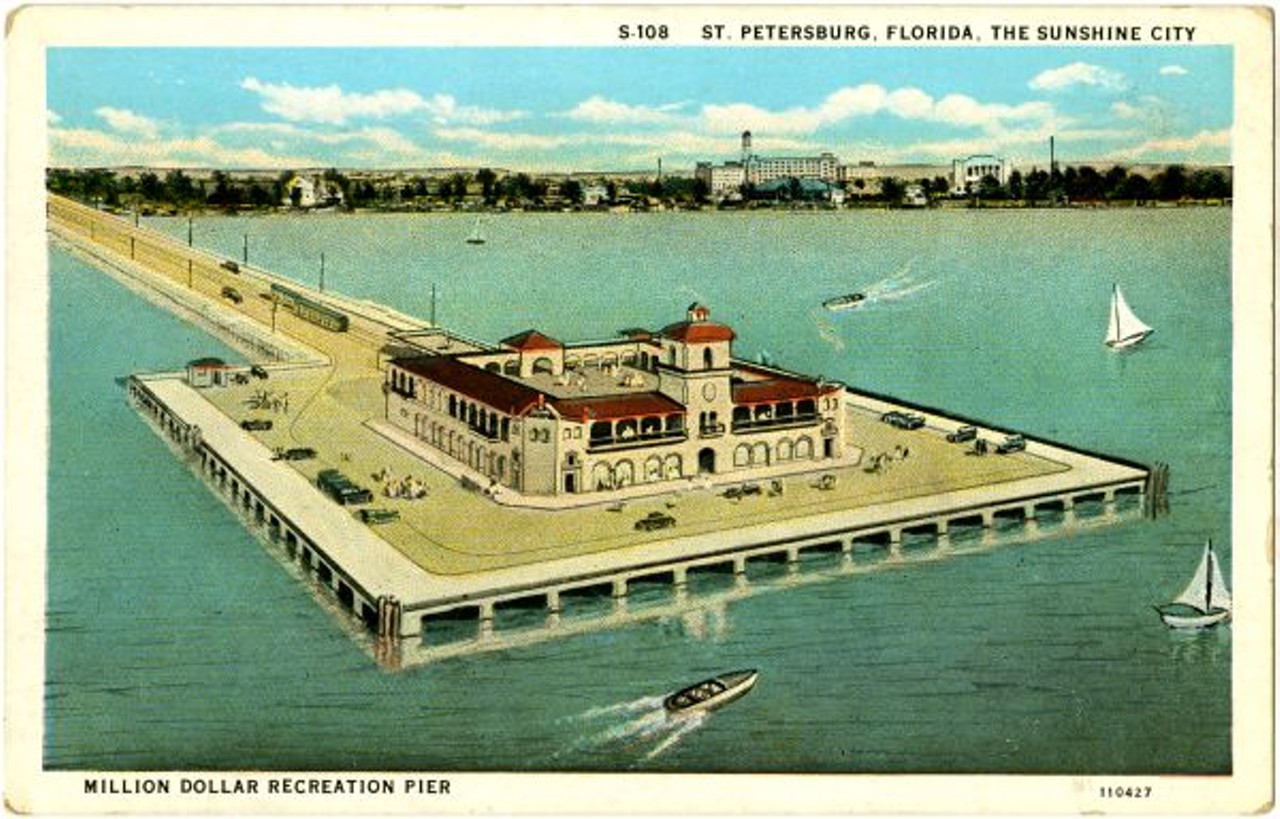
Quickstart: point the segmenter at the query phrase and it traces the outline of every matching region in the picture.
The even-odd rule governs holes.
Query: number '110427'
[[[1099,786],[1099,795],[1103,798],[1112,799],[1129,798],[1140,799],[1149,798],[1152,794],[1152,786]]]

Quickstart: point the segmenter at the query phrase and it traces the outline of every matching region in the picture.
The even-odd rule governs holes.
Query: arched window
[[[803,436],[797,440],[795,447],[795,459],[811,459],[813,456],[813,442],[809,437]]]
[[[714,356],[711,347],[704,348],[703,357],[704,368],[709,370],[714,368]]]
[[[758,442],[753,446],[751,460],[753,465],[760,466],[766,465],[770,463],[769,452],[769,448],[767,444],[763,442]]]
[[[734,463],[735,467],[742,467],[749,466],[751,461],[751,451],[749,446],[745,444],[741,444],[735,448],[734,455]]]
[[[665,477],[668,480],[678,479],[682,477],[682,461],[680,455],[676,454],[671,454],[665,457],[664,463]]]
[[[617,463],[614,470],[614,479],[616,488],[621,488],[633,484],[635,480],[635,472],[633,463],[628,460],[622,460]]]
[[[662,476],[662,462],[660,457],[656,456],[652,456],[646,460],[645,465],[644,478],[646,482],[654,482],[660,480]]]
[[[791,459],[793,454],[793,443],[788,439],[783,439],[778,442],[776,450],[776,456],[778,461],[786,461]]]

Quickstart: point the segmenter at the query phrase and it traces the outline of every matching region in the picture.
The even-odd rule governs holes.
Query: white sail
[[[1113,290],[1110,319],[1106,343],[1112,347],[1125,346],[1139,342],[1154,330],[1136,316],[1128,304],[1118,286],[1114,285]]]
[[[1205,612],[1215,609],[1231,610],[1231,597],[1226,585],[1216,556],[1213,552],[1211,545],[1206,545],[1204,556],[1189,584],[1174,602],[1186,605]]]

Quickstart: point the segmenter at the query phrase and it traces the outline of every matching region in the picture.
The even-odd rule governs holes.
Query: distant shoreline
[[[1053,204],[995,200],[977,202],[954,200],[914,207],[891,206],[881,202],[835,206],[756,205],[747,207],[687,206],[588,208],[390,207],[328,207],[306,208],[284,207],[247,207],[232,209],[214,207],[183,209],[168,208],[140,209],[137,214],[146,218],[225,217],[273,215],[285,216],[320,215],[364,215],[368,214],[466,216],[537,214],[588,215],[619,215],[671,213],[709,214],[780,213],[832,213],[874,211],[964,211],[995,210],[1075,211],[1086,210],[1164,210],[1194,208],[1232,208],[1232,199],[1209,199],[1176,201],[1095,201]],[[136,212],[132,208],[102,207],[105,212],[124,217]]]

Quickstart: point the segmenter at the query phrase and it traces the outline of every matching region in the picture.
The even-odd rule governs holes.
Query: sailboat
[[[466,239],[466,243],[475,245],[484,244],[486,240],[483,235],[481,229],[481,220],[477,219],[471,233]]]
[[[1231,612],[1231,597],[1224,580],[1219,562],[1212,548],[1212,542],[1207,541],[1202,559],[1194,576],[1180,596],[1170,603],[1156,607],[1163,622],[1172,629],[1201,629],[1210,628],[1229,619]]]
[[[1145,340],[1154,330],[1135,315],[1125,299],[1118,285],[1113,285],[1109,326],[1105,344],[1114,349],[1121,349],[1133,346]]]

